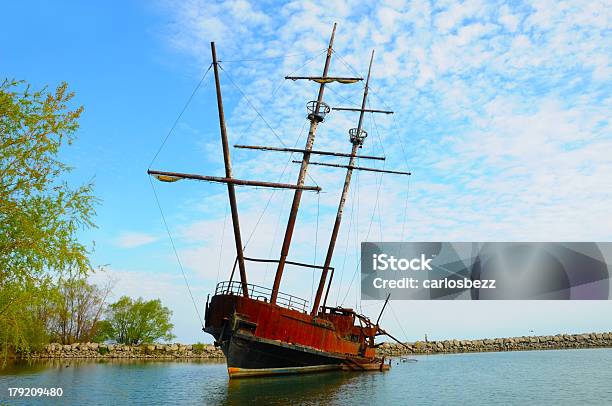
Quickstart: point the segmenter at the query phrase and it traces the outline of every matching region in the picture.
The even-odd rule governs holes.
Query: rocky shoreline
[[[45,346],[42,351],[30,354],[30,358],[41,359],[86,358],[103,359],[112,359],[116,358],[125,359],[209,359],[224,358],[222,351],[218,348],[211,344],[197,344],[187,345],[175,343],[176,344],[150,344],[134,345],[112,344],[84,343],[76,343],[68,345],[64,345],[57,343],[53,343]]]
[[[560,334],[552,336],[529,336],[472,340],[419,341],[411,343],[406,343],[406,347],[396,343],[385,342],[377,348],[378,355],[389,357],[413,354],[431,354],[539,350],[552,349],[567,349],[612,347],[612,331],[603,333],[569,334]],[[160,360],[185,359],[223,359],[224,356],[220,349],[211,344],[153,344],[131,345],[87,343],[78,343],[67,345],[53,343],[46,346],[42,351],[30,354],[27,358],[42,359],[85,359],[89,358],[98,359],[156,359]]]
[[[388,357],[412,354],[433,354],[483,352],[520,351],[593,348],[612,347],[612,332],[604,333],[568,334],[560,334],[552,336],[524,336],[520,337],[466,340],[419,341],[411,343],[406,343],[406,347],[396,343],[383,343],[378,349],[379,355]]]

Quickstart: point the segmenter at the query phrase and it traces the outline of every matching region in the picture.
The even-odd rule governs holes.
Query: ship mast
[[[329,111],[329,107],[322,102],[327,77],[331,60],[333,43],[336,29],[336,22],[334,24],[328,47],[323,73],[320,82],[320,86],[316,102],[309,103],[312,112],[308,115],[310,122],[310,126],[305,148],[298,177],[297,186],[303,186],[308,166],[318,124],[323,121],[324,115]],[[271,298],[271,303],[275,304],[278,294],[281,280],[289,251],[302,194],[302,190],[299,189],[295,191],[293,200],[285,233],[279,261],[272,289]],[[308,77],[290,78],[293,79],[309,79]]]
[[[243,296],[248,298],[248,290],[242,240],[241,235],[235,191],[235,184],[228,182],[227,185],[233,228],[240,277]],[[229,152],[229,146],[227,136],[224,112],[221,92],[215,43],[211,42],[212,61],[214,72],[219,121],[221,136],[225,170],[225,177],[231,180],[232,176],[231,162]]]
[[[363,95],[361,108],[357,128],[350,130],[350,138],[352,145],[351,153],[341,196],[337,211],[337,213],[324,264],[313,306],[311,313],[313,316],[317,314],[320,302],[330,265],[340,227],[344,207],[348,193],[355,162],[355,157],[359,148],[363,145],[364,140],[367,135],[362,128],[365,111],[372,65],[374,55],[374,51],[372,51]]]
[[[353,170],[360,170],[374,172],[406,175],[410,175],[410,172],[388,170],[355,166],[355,159],[361,157],[357,155],[358,149],[362,147],[367,134],[363,128],[363,119],[366,112],[375,113],[392,114],[392,111],[369,109],[366,108],[374,51],[372,52],[366,80],[360,109],[354,108],[333,108],[333,110],[346,111],[355,111],[360,113],[357,128],[353,128],[349,130],[350,140],[352,146],[349,163],[348,165],[342,165],[326,163],[313,162],[310,164],[339,168],[346,168],[347,170],[335,221],[332,232],[322,272],[311,312],[312,317],[317,315],[318,311],[329,270],[332,271],[327,288],[323,305],[325,307],[331,284],[334,270],[330,266],[340,227],[344,208],[348,194]]]
[[[217,61],[215,43],[211,41],[212,63],[214,72],[220,129],[225,169],[225,177],[155,170],[148,168],[147,173],[155,177],[162,182],[173,182],[184,179],[187,179],[227,184],[229,200],[231,211],[236,251],[236,263],[238,264],[241,281],[241,289],[244,297],[249,297],[246,274],[245,263],[238,213],[235,190],[235,185],[283,189],[293,189],[300,192],[304,190],[320,192],[321,188],[317,186],[305,186],[303,181],[298,184],[289,184],[252,180],[237,179],[232,177],[232,171],[223,105],[218,68],[220,63]]]

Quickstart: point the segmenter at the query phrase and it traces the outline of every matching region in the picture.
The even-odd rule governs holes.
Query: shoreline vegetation
[[[61,161],[64,149],[75,141],[83,107],[76,104],[75,95],[64,81],[53,90],[44,87],[38,91],[25,81],[5,79],[0,82],[0,357],[2,363],[16,354],[29,354],[48,347],[48,343],[113,342],[132,344],[173,340],[171,317],[173,312],[158,299],[148,300],[123,296],[116,303],[108,303],[115,281],[110,278],[102,287],[92,283],[88,278],[92,273],[105,268],[92,266],[91,257],[96,242],[86,244],[79,239],[80,231],[94,229],[96,209],[102,201],[95,195],[92,181],[79,185],[67,180],[72,167]]]
[[[406,347],[399,344],[386,342],[381,344],[377,350],[379,356],[391,357],[415,354],[438,354],[482,352],[575,349],[612,347],[612,331],[602,333],[566,334],[539,336],[528,336],[505,338],[466,340],[419,341],[410,343],[406,343]],[[185,359],[224,359],[223,354],[220,349],[211,344],[145,344],[137,345],[86,343],[78,343],[63,345],[56,342],[45,346],[42,351],[28,354],[16,355],[22,359],[84,359],[88,358],[97,359],[143,359],[162,360]]]

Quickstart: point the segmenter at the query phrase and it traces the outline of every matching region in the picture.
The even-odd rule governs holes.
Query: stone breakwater
[[[469,352],[488,352],[513,351],[567,349],[612,347],[612,332],[607,333],[567,334],[560,334],[552,336],[525,336],[521,337],[467,340],[419,341],[412,343],[406,343],[407,348],[397,343],[384,343],[377,349],[380,356],[398,356],[410,354],[464,353]]]
[[[151,344],[133,345],[111,344],[85,343],[76,343],[68,345],[54,343],[46,345],[42,351],[29,355],[33,358],[45,359],[66,358],[98,358],[103,359],[107,358],[140,359],[203,359],[224,358],[222,351],[210,344],[195,344],[191,345],[175,344]]]
[[[386,342],[379,346],[377,351],[380,356],[398,356],[410,354],[425,354],[512,351],[612,347],[612,331],[607,333],[567,334],[560,334],[552,336],[525,336],[521,337],[467,340],[419,341],[411,343],[406,343],[406,347],[399,344]],[[80,358],[141,359],[223,359],[224,355],[221,350],[210,344],[195,344],[191,345],[177,344],[153,344],[131,345],[114,344],[80,343],[65,345],[54,343],[46,346],[42,351],[29,355],[33,358],[44,359]]]

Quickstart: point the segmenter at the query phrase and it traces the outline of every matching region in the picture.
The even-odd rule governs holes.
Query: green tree
[[[102,287],[89,283],[86,277],[79,274],[59,279],[57,291],[48,316],[48,325],[47,329],[52,339],[63,344],[71,344],[77,342],[87,342],[93,340],[99,333],[106,299],[113,285],[110,281]]]
[[[160,340],[171,340],[175,337],[172,333],[173,325],[170,321],[172,313],[168,308],[162,305],[160,299],[145,301],[142,297],[134,300],[124,295],[116,302],[108,306],[106,318],[102,327],[102,338],[115,341],[124,344],[131,344],[150,343]]]
[[[33,343],[45,341],[44,320],[37,319],[36,314],[48,312],[45,296],[53,293],[58,276],[68,271],[84,274],[90,269],[87,248],[77,240],[78,229],[95,226],[92,221],[97,200],[93,195],[91,182],[74,188],[63,177],[72,169],[60,161],[58,155],[63,145],[72,143],[83,108],[71,106],[74,93],[68,91],[66,83],[62,83],[53,91],[42,90],[34,91],[25,82],[4,80],[0,86],[0,346],[6,352],[9,348],[26,351]]]

